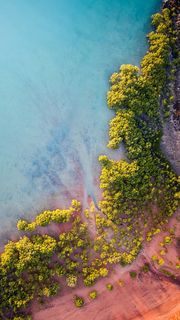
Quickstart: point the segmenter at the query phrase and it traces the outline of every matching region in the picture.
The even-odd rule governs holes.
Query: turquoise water
[[[159,0],[59,0],[0,0],[0,140],[0,233],[5,240],[5,233],[15,225],[16,218],[23,216],[27,217],[42,209],[69,203],[69,198],[76,196],[86,201],[87,194],[96,196],[96,189],[94,185],[98,173],[97,156],[102,153],[109,153],[106,149],[108,122],[112,114],[106,107],[106,93],[108,86],[108,77],[123,63],[138,63],[146,49],[145,35],[150,29],[150,15],[159,9],[160,5]],[[120,151],[118,157],[123,156]]]

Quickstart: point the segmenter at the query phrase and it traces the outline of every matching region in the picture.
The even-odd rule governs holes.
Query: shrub
[[[109,283],[107,284],[106,285],[107,290],[112,291],[113,289],[113,285]]]
[[[77,283],[77,276],[76,276],[72,274],[71,274],[67,276],[66,281],[66,282],[68,286],[69,287],[73,288],[76,287]]]
[[[158,261],[158,257],[155,255],[154,254],[151,258],[153,262],[157,262]]]
[[[166,255],[166,251],[163,249],[161,250],[160,251],[160,255],[163,255],[161,256]]]
[[[149,272],[150,267],[149,263],[145,263],[142,267],[142,271],[146,273]]]
[[[89,293],[89,297],[92,301],[93,300],[97,298],[97,291],[95,290],[94,290]]]
[[[75,295],[74,298],[74,303],[76,307],[82,307],[84,304],[84,299],[82,297]]]
[[[137,273],[134,271],[130,271],[129,273],[131,278],[134,279],[137,277]]]
[[[172,240],[171,237],[167,236],[164,238],[164,243],[167,244],[171,244]]]
[[[21,231],[26,231],[28,226],[28,224],[25,220],[21,220],[21,218],[17,223],[17,229]]]
[[[157,259],[159,260],[157,261],[159,266],[163,265],[164,263],[164,259],[160,258],[161,259]]]
[[[90,218],[89,210],[87,209],[85,209],[84,212],[85,217],[88,219]]]
[[[100,268],[99,271],[100,276],[102,277],[106,277],[107,276],[109,271],[108,270],[107,268]]]

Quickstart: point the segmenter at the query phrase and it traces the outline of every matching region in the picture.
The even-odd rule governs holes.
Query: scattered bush
[[[164,243],[167,244],[171,244],[172,240],[171,237],[167,236],[164,238]]]
[[[142,271],[146,273],[149,272],[150,268],[150,267],[149,263],[145,263],[142,267],[142,269],[141,267]]]
[[[166,252],[163,248],[160,252],[160,255],[164,256],[165,254],[166,256]]]
[[[94,290],[89,293],[89,297],[92,301],[93,300],[97,298],[97,291],[95,290]]]
[[[158,257],[155,255],[154,254],[151,258],[153,262],[157,262],[158,261]]]
[[[130,271],[129,273],[131,278],[134,279],[137,277],[137,272],[133,271]]]
[[[160,260],[159,258],[157,262],[159,266],[163,265],[164,263],[164,259],[160,258]]]
[[[74,298],[74,302],[75,306],[79,308],[80,307],[84,306],[84,299],[82,297],[75,295]]]
[[[112,291],[113,289],[113,285],[109,283],[107,284],[106,285],[107,290]]]

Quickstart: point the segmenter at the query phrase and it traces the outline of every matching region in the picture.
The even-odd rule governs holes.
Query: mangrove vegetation
[[[123,142],[126,152],[126,159],[113,160],[104,155],[100,156],[99,160],[102,167],[100,178],[100,187],[103,192],[99,207],[93,214],[89,210],[84,211],[77,200],[72,200],[71,206],[67,209],[47,210],[37,215],[33,221],[19,220],[16,227],[23,235],[16,241],[9,241],[0,256],[0,319],[18,320],[31,319],[30,313],[32,300],[36,299],[41,303],[48,297],[56,295],[62,288],[66,286],[75,290],[80,280],[87,286],[92,286],[99,279],[108,275],[112,265],[119,263],[122,267],[132,262],[137,256],[143,245],[144,241],[150,241],[153,235],[160,232],[162,226],[175,211],[178,204],[178,180],[176,175],[160,150],[160,141],[162,133],[162,123],[168,102],[173,100],[173,96],[167,85],[172,76],[172,71],[176,67],[178,59],[176,47],[177,34],[172,22],[173,10],[164,9],[161,13],[155,14],[152,18],[153,31],[148,34],[149,48],[141,62],[139,67],[131,65],[122,65],[117,73],[113,74],[110,79],[110,88],[107,95],[108,107],[114,111],[114,117],[110,122],[108,148],[117,149]],[[74,305],[81,308],[84,304],[84,298],[74,295]],[[89,299],[94,300],[98,295],[96,290],[90,290]],[[95,222],[95,234],[90,231],[89,224],[90,220]],[[113,290],[113,285],[107,282],[107,290]],[[59,226],[58,233],[53,231],[53,225]],[[133,271],[129,274],[134,280],[137,274]],[[148,272],[150,265],[144,265],[144,272]],[[167,103],[161,103],[165,98]]]

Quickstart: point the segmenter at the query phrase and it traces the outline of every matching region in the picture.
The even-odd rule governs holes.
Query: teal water
[[[0,0],[0,154],[0,233],[5,240],[5,233],[15,225],[16,218],[23,216],[27,217],[40,210],[62,204],[69,203],[69,198],[75,196],[85,199],[88,194],[96,196],[94,184],[98,171],[97,158],[98,154],[108,153],[106,148],[108,121],[113,114],[106,108],[106,93],[108,86],[108,77],[123,63],[133,63],[138,64],[146,49],[145,34],[150,30],[150,16],[161,7],[159,0],[59,0]],[[117,155],[122,157],[122,151]]]

